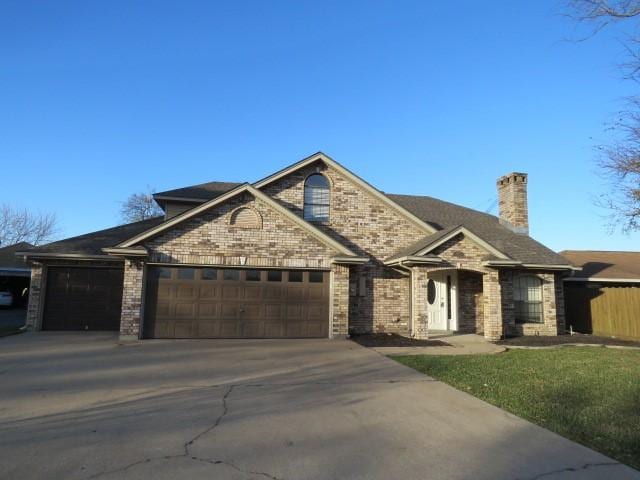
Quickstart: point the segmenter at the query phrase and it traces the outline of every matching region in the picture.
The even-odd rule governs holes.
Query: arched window
[[[329,219],[330,195],[330,187],[328,179],[322,174],[316,173],[307,177],[304,187],[304,198],[303,219],[318,222],[327,222]]]
[[[542,282],[540,278],[530,275],[517,277],[514,280],[515,321],[519,323],[543,323],[542,289]]]
[[[236,210],[232,213],[230,221],[230,225],[237,227],[243,228],[254,229],[260,229],[262,226],[262,221],[260,216],[257,212],[250,208],[243,207]]]

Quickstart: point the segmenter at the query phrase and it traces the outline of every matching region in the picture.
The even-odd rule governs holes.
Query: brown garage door
[[[59,267],[48,267],[47,272],[45,303],[43,315],[43,329],[48,330],[119,330],[122,297],[123,279],[123,269],[119,268]]]
[[[308,271],[252,270],[203,268],[151,267],[148,272],[147,295],[145,306],[145,338],[298,338],[327,337],[329,320],[329,272]]]

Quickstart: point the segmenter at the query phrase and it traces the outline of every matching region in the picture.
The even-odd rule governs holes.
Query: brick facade
[[[122,340],[134,340],[139,338],[141,334],[141,324],[143,316],[142,308],[143,304],[144,280],[144,263],[138,260],[126,259],[124,267],[123,293],[122,302],[122,310],[120,328],[120,336]]]
[[[26,324],[27,328],[37,330],[41,329],[41,309],[43,308],[44,300],[44,264],[36,262],[31,265],[31,279],[29,293],[28,305],[26,317]]]

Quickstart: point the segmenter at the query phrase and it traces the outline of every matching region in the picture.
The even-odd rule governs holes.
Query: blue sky
[[[598,174],[593,146],[607,138],[606,128],[622,105],[621,97],[634,93],[634,84],[620,80],[616,65],[625,59],[619,30],[606,31],[586,42],[566,41],[586,33],[563,15],[558,1],[433,2],[415,1],[312,1],[48,2],[0,1],[0,160],[2,176],[0,202],[58,214],[62,238],[118,224],[119,202],[150,185],[159,191],[213,180],[254,181],[320,149],[385,192],[429,195],[485,211],[496,199],[495,179],[511,171],[528,171],[531,234],[554,249],[639,249],[640,235],[609,234],[602,215],[591,200],[607,188]]]

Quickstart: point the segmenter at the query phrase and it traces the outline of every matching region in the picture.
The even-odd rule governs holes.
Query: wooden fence
[[[628,339],[640,340],[640,285],[619,284],[613,285],[576,282],[565,282],[565,309],[568,329],[570,324],[576,332],[607,336],[613,336]]]

